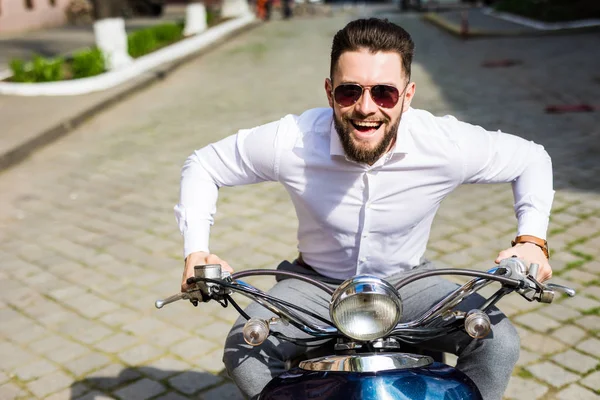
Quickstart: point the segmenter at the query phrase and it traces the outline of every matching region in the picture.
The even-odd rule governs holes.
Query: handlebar
[[[230,274],[221,270],[219,265],[208,265],[195,267],[195,277],[188,279],[188,284],[192,287],[191,291],[176,294],[165,299],[156,301],[155,306],[160,309],[166,305],[182,299],[189,299],[195,304],[212,300],[218,301],[225,307],[229,301],[246,319],[250,319],[229,295],[235,292],[250,298],[277,315],[282,320],[288,322],[308,334],[318,339],[339,337],[339,332],[333,323],[298,306],[273,297],[239,279],[248,276],[278,276],[298,279],[312,284],[331,295],[335,292],[332,288],[317,280],[292,272],[273,270],[248,270]],[[440,318],[445,318],[451,310],[465,298],[493,282],[499,282],[503,287],[484,302],[480,308],[485,313],[505,295],[514,291],[529,301],[549,303],[554,299],[554,291],[559,291],[571,297],[575,295],[575,291],[565,286],[550,283],[542,284],[536,280],[537,266],[534,264],[528,269],[522,261],[514,258],[502,261],[500,265],[485,272],[460,269],[445,269],[425,271],[411,275],[399,282],[395,287],[399,289],[417,280],[432,276],[443,275],[455,275],[470,276],[474,278],[445,297],[420,317],[415,320],[397,325],[392,334],[413,337],[415,330],[423,330],[423,335],[441,334],[443,328],[432,328]],[[298,311],[319,321],[324,322],[327,326],[314,324],[296,312]],[[454,313],[455,320],[465,319],[465,314]]]

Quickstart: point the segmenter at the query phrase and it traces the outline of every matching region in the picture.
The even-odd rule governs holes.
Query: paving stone
[[[35,378],[39,378],[52,372],[58,369],[55,365],[43,359],[39,359],[31,364],[24,365],[15,369],[14,373],[20,380],[24,381],[28,381]]]
[[[156,380],[162,380],[173,375],[192,369],[192,366],[189,364],[171,357],[163,357],[158,360],[154,361],[149,365],[137,368],[140,372]]]
[[[27,386],[32,393],[39,397],[44,397],[65,388],[69,387],[72,383],[73,379],[68,376],[64,373],[60,371],[56,371],[52,373],[44,376],[38,379],[27,384]]]
[[[584,330],[572,325],[566,325],[552,332],[552,336],[558,339],[563,342],[573,346],[583,339],[587,334]]]
[[[164,330],[169,327],[164,322],[151,318],[147,317],[133,322],[122,327],[123,330],[130,332],[136,335],[141,335],[147,332],[158,331]]]
[[[168,379],[169,385],[170,385],[179,391],[187,395],[190,395],[211,386],[213,386],[221,382],[221,378],[205,372],[189,370]]]
[[[160,331],[149,332],[147,336],[149,342],[155,345],[163,347],[167,347],[182,341],[191,337],[191,333],[175,327],[170,327]],[[179,321],[184,320],[186,316],[182,315],[177,319]]]
[[[118,357],[126,363],[130,365],[138,365],[143,364],[149,361],[158,357],[165,351],[163,350],[147,344],[141,344],[130,349],[123,351],[119,353]]]
[[[72,306],[80,313],[85,316],[89,318],[96,318],[101,315],[111,312],[120,308],[120,306],[113,302],[105,300],[91,293],[87,293],[78,297],[76,302],[69,304]]]
[[[109,329],[95,322],[84,319],[74,321],[70,321],[59,326],[58,330],[65,335],[71,336],[80,342],[87,344],[92,344],[114,333]]]
[[[539,312],[552,318],[557,321],[564,321],[576,318],[582,315],[581,312],[569,307],[562,304],[556,303],[547,307],[543,307],[538,310]]]
[[[4,373],[4,372],[0,370],[0,385],[10,380],[10,377]]]
[[[188,400],[189,398],[190,397],[183,396],[177,393],[173,392],[169,392],[165,394],[160,396],[161,397],[156,398],[156,400]]]
[[[576,296],[569,299],[564,302],[564,305],[584,312],[598,308],[600,308],[600,301],[595,300],[588,297],[582,296]]]
[[[158,395],[162,393],[166,390],[164,386],[158,382],[145,378],[120,389],[115,392],[116,396],[120,399],[127,400],[143,400],[151,398]]]
[[[557,399],[562,400],[597,400],[599,396],[593,392],[578,385],[574,384],[562,390],[556,395]]]
[[[122,350],[131,347],[137,343],[138,343],[138,339],[134,336],[123,333],[117,333],[117,334],[103,340],[95,344],[94,347],[104,352],[113,353],[117,353]]]
[[[99,391],[92,391],[80,397],[76,398],[76,400],[113,400],[116,398]]]
[[[535,312],[523,314],[513,320],[532,329],[542,333],[546,332],[552,329],[555,329],[561,326],[557,321],[546,316],[539,314]]]
[[[201,400],[243,400],[244,398],[238,388],[232,383],[228,383],[223,385],[222,385],[201,394]]]
[[[598,279],[597,275],[592,273],[587,272],[581,269],[572,269],[561,275],[565,279],[576,281],[585,284],[594,280]]]
[[[89,353],[84,356],[80,358],[73,360],[63,364],[64,368],[71,372],[74,376],[82,376],[92,371],[109,364],[110,360],[107,356],[97,353]]]
[[[584,264],[582,267],[582,268],[591,273],[598,274],[600,274],[600,261],[596,260]]]
[[[100,317],[99,320],[108,325],[115,327],[123,325],[132,323],[141,317],[140,314],[132,310],[124,308],[119,309],[111,312]]]
[[[204,340],[198,337],[193,337],[171,347],[170,351],[185,360],[190,361],[195,364],[197,359],[198,359],[208,352],[217,347],[215,343]]]
[[[591,297],[597,300],[600,300],[600,286],[589,286],[582,290],[581,293],[587,295],[585,296]]]
[[[600,360],[592,357],[587,356],[573,350],[568,350],[568,351],[553,356],[552,360],[571,370],[584,374],[591,370],[596,368],[600,364]]]
[[[125,368],[123,365],[115,364],[111,364],[101,369],[93,372],[86,377],[85,382],[88,386],[99,389],[108,390],[122,385],[127,382],[137,379],[141,376],[137,370],[129,368]]]
[[[528,366],[525,368],[533,374],[536,378],[545,382],[554,387],[561,387],[567,384],[575,382],[579,379],[579,376],[567,371],[562,368],[548,362],[543,362],[541,363]]]
[[[519,358],[516,365],[518,366],[522,366],[527,365],[539,360],[540,359],[540,355],[530,352],[524,349],[520,350]]]
[[[5,384],[0,385],[0,399],[5,400],[12,400],[26,395],[26,392],[21,389],[21,388],[14,384],[9,382]]]
[[[74,399],[79,398],[90,390],[88,387],[81,383],[74,383],[70,388],[64,389],[49,396],[44,400],[70,400]]]
[[[7,370],[22,365],[30,363],[36,360],[36,357],[32,354],[22,349],[16,345],[8,342],[3,342],[5,343],[0,343],[0,353],[3,357],[0,357],[0,369]]]
[[[597,371],[587,376],[579,382],[583,385],[597,392],[600,391],[600,371]]]
[[[60,347],[54,349],[46,353],[45,357],[54,362],[60,364],[64,363],[82,356],[90,352],[88,349],[74,342],[68,342]]]
[[[12,341],[22,344],[28,344],[35,341],[52,334],[48,329],[39,325],[29,324],[28,325],[27,329],[22,329],[18,335],[14,334],[10,336]]]
[[[536,382],[536,381],[513,376],[511,377],[507,388],[505,392],[505,398],[518,400],[541,399],[548,391],[548,387]]]
[[[542,335],[529,332],[525,334],[520,333],[521,342],[521,346],[527,349],[532,352],[539,354],[549,354],[558,352],[563,350],[568,346],[554,339],[547,335]]]
[[[199,365],[201,368],[214,373],[218,373],[224,370],[223,357],[224,352],[223,348],[219,348],[203,356],[198,359],[196,365]]]
[[[600,316],[596,315],[588,315],[583,317],[576,320],[576,323],[580,326],[587,330],[596,331],[600,331]]]
[[[576,346],[577,349],[587,354],[589,354],[598,357],[596,358],[600,358],[600,340],[599,340],[595,338],[591,338],[582,342]]]

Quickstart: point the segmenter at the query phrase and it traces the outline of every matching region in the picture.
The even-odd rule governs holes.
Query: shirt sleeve
[[[543,146],[516,136],[498,131],[494,132],[450,118],[451,133],[459,148],[463,164],[463,183],[503,183],[510,182],[512,186],[514,199],[514,208],[518,223],[517,235],[531,235],[545,239],[547,232],[551,207],[554,198],[552,164],[550,157]]]
[[[214,222],[219,187],[234,186],[277,180],[276,170],[279,153],[277,139],[281,121],[272,123],[247,130],[241,130],[236,134],[198,150],[188,157],[182,169],[179,202],[174,209],[177,222],[184,239],[184,258],[193,252],[204,251],[209,253],[209,240],[210,228]]]

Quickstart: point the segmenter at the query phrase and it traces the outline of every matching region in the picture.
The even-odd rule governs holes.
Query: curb
[[[74,116],[52,127],[41,132],[31,139],[0,155],[0,173],[17,164],[23,161],[36,150],[53,142],[70,132],[92,117],[107,109],[113,105],[125,99],[159,81],[165,78],[175,71],[184,64],[205,54],[211,51],[233,37],[241,34],[260,25],[262,21],[256,20],[225,35],[197,52],[181,58],[166,65],[158,67],[146,73],[148,75],[133,85],[94,105]]]
[[[466,33],[462,33],[460,25],[448,21],[437,13],[426,13],[421,18],[425,21],[444,30],[453,35],[462,39],[477,38],[491,38],[495,37],[499,38],[508,37],[528,37],[545,36],[566,35],[587,33],[600,31],[600,27],[596,26],[572,28],[568,28],[556,30],[539,30],[529,29],[505,31],[499,31],[476,29],[469,29]]]

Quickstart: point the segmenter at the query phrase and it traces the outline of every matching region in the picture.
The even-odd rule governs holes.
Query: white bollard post
[[[184,33],[183,31],[184,36],[189,36],[197,34],[202,32],[207,29],[207,15],[205,5],[202,3],[189,3],[186,8],[186,15]]]
[[[125,24],[123,18],[108,18],[99,20],[94,23],[94,30],[96,42],[96,46],[101,50],[104,55],[107,69],[112,70],[120,68],[131,63],[132,59],[128,52],[128,48],[127,35],[125,29]]]
[[[247,0],[223,0],[221,11],[221,18],[234,18],[244,16],[250,14],[251,12],[249,5]]]

